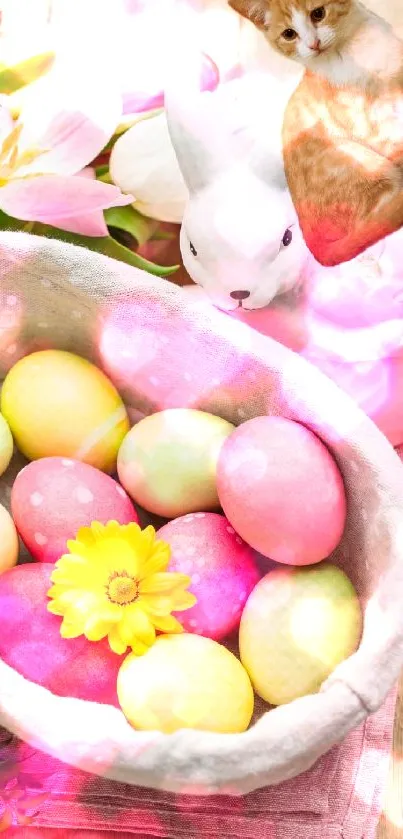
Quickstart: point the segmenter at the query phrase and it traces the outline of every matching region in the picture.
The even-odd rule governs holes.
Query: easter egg
[[[218,462],[217,475],[218,494],[224,513],[241,537],[264,556],[281,563],[296,565],[314,564],[328,557],[341,541],[346,519],[346,498],[342,476],[333,458],[321,440],[303,425],[280,417],[254,418],[239,426],[223,445]]]
[[[0,413],[0,476],[4,474],[8,467],[12,458],[14,445],[13,440],[9,425]]]
[[[31,463],[18,474],[12,489],[11,500],[12,515],[22,540],[34,558],[45,563],[56,562],[66,551],[67,540],[74,538],[81,527],[88,526],[95,520],[103,524],[113,520],[125,525],[131,522],[138,522],[138,517],[131,501],[124,490],[114,479],[89,465],[68,459],[55,457],[42,459]]]
[[[115,470],[118,448],[129,428],[129,423],[125,407],[116,389],[102,371],[85,359],[68,352],[56,350],[44,350],[24,357],[11,369],[4,381],[1,396],[1,410],[9,425],[18,449],[30,460],[51,456],[64,456],[83,461],[107,472]]]
[[[185,574],[191,577],[191,584],[188,588],[197,598],[197,603],[189,610],[175,614],[187,632],[202,635],[219,641],[238,627],[244,606],[251,592],[261,576],[255,560],[255,553],[236,533],[225,517],[215,513],[196,513],[175,519],[162,527],[158,532],[158,537],[169,544],[172,553],[168,570]]]
[[[0,505],[0,574],[12,567],[17,563],[19,551],[18,534],[14,523],[10,515],[4,506]]]
[[[131,429],[121,446],[118,456],[118,469],[119,479],[131,497],[147,511],[166,518],[172,518],[200,510],[212,510],[220,508],[216,486],[216,468],[218,456],[224,440],[233,432],[234,426],[223,419],[201,411],[190,409],[167,409],[144,418]]]
[[[196,635],[184,634],[159,636],[153,646],[141,657],[131,654],[124,660],[118,675],[117,686],[118,698],[123,712],[130,723],[136,728],[142,730],[156,730],[169,733],[185,728],[227,733],[244,731],[248,727],[253,713],[254,697],[250,679],[238,659],[227,649],[213,640]]]
[[[358,648],[362,630],[362,613],[356,592],[350,580],[339,568],[327,562],[316,566],[305,568],[276,568],[260,580],[247,601],[241,620],[239,636],[239,645],[241,660],[249,675],[255,690],[265,701],[273,705],[281,705],[308,694],[315,693],[338,665]]]
[[[50,577],[54,569],[53,565],[31,563],[14,567],[0,576],[0,658],[27,679],[43,686],[59,696],[74,697],[118,706],[116,682],[123,657],[115,654],[110,650],[107,640],[94,643],[82,637],[65,640],[60,635],[61,618],[47,611],[48,598],[47,593],[52,584]]]

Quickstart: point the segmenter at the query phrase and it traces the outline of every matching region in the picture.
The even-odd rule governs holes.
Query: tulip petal
[[[35,221],[56,226],[62,223],[69,224],[73,217],[79,218],[111,206],[122,206],[133,201],[133,196],[124,196],[117,187],[94,180],[82,177],[67,177],[55,175],[46,175],[23,179],[17,179],[0,188],[0,208],[10,216],[28,221]],[[95,221],[92,228],[95,229]]]
[[[138,90],[134,89],[123,93],[123,115],[146,112],[156,109],[160,109],[164,107],[164,88],[155,83],[153,89],[148,90],[143,87]],[[202,91],[215,89],[219,82],[219,72],[217,66],[210,57],[203,54],[201,58],[201,69],[200,88]],[[144,77],[144,66],[143,71],[138,73],[138,77],[143,81]],[[162,77],[159,84],[163,84]]]
[[[59,61],[48,75],[37,83],[25,103],[21,117],[23,128],[19,146],[21,151],[34,147],[45,151],[17,174],[49,173],[74,174],[91,162],[99,153],[114,133],[122,115],[122,97],[117,87],[111,79],[106,78],[105,73],[96,66],[91,66],[91,72],[83,68],[80,61],[76,64]]]
[[[125,193],[129,192],[136,195],[136,209],[148,216],[163,221],[181,223],[188,196],[188,191],[182,176],[170,138],[165,113],[159,113],[155,116],[139,121],[116,141],[111,153],[110,162],[110,172],[112,179]]]
[[[13,119],[11,114],[7,105],[7,96],[0,96],[0,143],[2,143],[6,137],[12,131],[13,125]]]
[[[52,218],[52,221],[47,223],[58,229],[91,237],[104,237],[110,235],[102,211],[96,212],[83,215],[78,215],[66,218]]]
[[[93,237],[103,237],[109,235],[108,228],[104,216],[103,211],[99,210],[94,212],[67,218],[52,218],[52,224],[53,226],[65,231]],[[87,167],[77,173],[77,177],[86,177],[84,178],[95,180],[96,176],[95,171],[92,167]]]

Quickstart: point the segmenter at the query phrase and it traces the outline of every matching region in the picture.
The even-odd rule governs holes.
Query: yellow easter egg
[[[6,471],[10,463],[13,453],[13,446],[14,448],[13,438],[8,424],[2,415],[0,413],[0,477]]]
[[[247,601],[241,620],[239,636],[239,646],[241,660],[248,673],[257,694],[272,705],[281,705],[303,696],[317,692],[336,667],[357,649],[362,631],[362,615],[359,600],[351,582],[341,569],[329,563],[323,563],[314,566],[276,568],[260,580]]]
[[[24,357],[11,369],[4,381],[1,396],[1,410],[10,427],[17,447],[30,461],[51,456],[70,457],[84,462],[110,473],[115,468],[118,449],[129,428],[129,422],[126,410],[119,394],[105,374],[88,361],[72,353],[56,350],[44,350]]]
[[[19,545],[17,531],[13,521],[10,515],[4,506],[0,505],[0,574],[1,574],[17,564],[19,549]]]
[[[214,510],[220,507],[216,484],[217,460],[224,442],[234,430],[234,425],[221,418],[195,409],[167,409],[144,418],[132,428],[122,444],[118,457],[118,468],[119,480],[133,500],[150,512],[168,518],[173,518],[193,512]]]
[[[120,669],[117,682],[118,698],[123,712],[133,727],[142,730],[157,730],[168,733],[187,728],[216,732],[233,733],[245,731],[251,720],[254,704],[254,695],[249,677],[238,659],[222,645],[205,637],[188,634],[159,636],[152,647],[141,658],[132,653],[125,659]]]

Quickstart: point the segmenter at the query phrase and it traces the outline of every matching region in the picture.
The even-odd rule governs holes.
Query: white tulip
[[[170,138],[164,111],[155,114],[139,120],[124,134],[116,141],[110,157],[110,173],[113,181],[125,193],[130,193],[136,197],[135,208],[148,217],[162,221],[181,223],[188,192],[182,176]]]

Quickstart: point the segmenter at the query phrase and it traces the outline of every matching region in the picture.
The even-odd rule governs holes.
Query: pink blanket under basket
[[[396,692],[392,691],[382,708],[306,773],[291,781],[237,798],[218,796],[203,798],[174,795],[112,782],[73,769],[34,750],[30,746],[13,739],[3,730],[0,736],[0,756],[12,769],[19,787],[28,799],[42,793],[48,794],[26,827],[10,828],[5,834],[8,839],[115,839],[215,839],[360,839],[375,839],[382,806],[392,746],[393,726]]]

